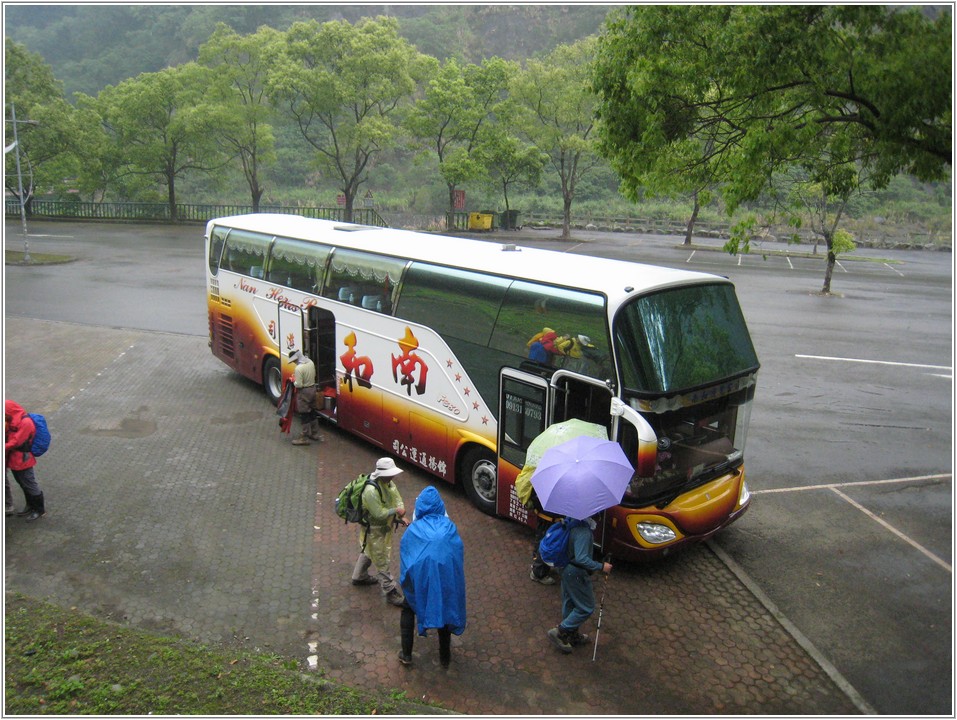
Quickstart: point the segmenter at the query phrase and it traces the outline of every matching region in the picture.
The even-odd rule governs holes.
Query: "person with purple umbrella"
[[[569,564],[563,568],[561,577],[562,619],[561,623],[547,632],[548,638],[561,652],[567,654],[572,652],[574,647],[583,646],[589,642],[588,636],[581,633],[579,628],[595,611],[595,599],[591,575],[599,570],[607,574],[613,569],[611,563],[595,561],[592,556],[593,534],[597,522],[592,518],[582,520],[567,518],[565,521],[569,528],[568,548]]]

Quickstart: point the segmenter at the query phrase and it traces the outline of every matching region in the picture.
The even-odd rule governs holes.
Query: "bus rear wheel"
[[[274,405],[278,405],[282,391],[282,376],[280,360],[272,355],[265,360],[263,367],[263,384],[266,395]]]
[[[474,448],[466,453],[462,462],[459,476],[466,494],[470,501],[482,512],[489,515],[495,515],[497,490],[497,463],[494,454],[484,448]]]

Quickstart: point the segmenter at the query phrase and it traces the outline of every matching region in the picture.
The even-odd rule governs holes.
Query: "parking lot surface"
[[[544,635],[560,618],[559,586],[540,586],[527,578],[533,533],[525,527],[479,514],[456,488],[437,484],[466,547],[468,629],[453,641],[451,667],[440,668],[436,638],[416,638],[413,667],[399,665],[399,610],[384,603],[377,587],[352,587],[349,576],[358,550],[355,526],[344,526],[332,511],[336,492],[357,473],[373,468],[377,449],[324,426],[325,443],[293,448],[259,388],[236,376],[211,356],[204,336],[103,327],[17,316],[6,318],[6,396],[48,416],[55,443],[38,465],[38,478],[47,498],[48,515],[36,523],[5,519],[5,587],[128,625],[227,646],[236,645],[297,658],[304,670],[344,684],[405,694],[405,698],[469,714],[759,714],[842,715],[868,712],[868,705],[816,658],[709,547],[701,546],[653,565],[617,565],[606,584],[596,578],[596,597],[604,603],[598,644],[563,657]],[[407,507],[432,479],[411,469],[397,479]],[[583,629],[594,637],[597,614]]]

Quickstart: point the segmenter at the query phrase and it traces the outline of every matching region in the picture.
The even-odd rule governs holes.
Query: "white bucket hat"
[[[380,477],[392,477],[403,472],[403,470],[399,469],[391,458],[385,457],[387,458],[381,458],[377,461],[375,470],[369,477],[374,480]]]

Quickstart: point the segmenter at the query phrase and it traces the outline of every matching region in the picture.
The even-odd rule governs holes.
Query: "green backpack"
[[[377,483],[365,474],[361,474],[344,486],[337,497],[335,503],[336,514],[347,523],[351,522],[367,524],[367,519],[362,504],[362,493],[367,485],[373,485],[377,490],[381,500],[382,492]]]

